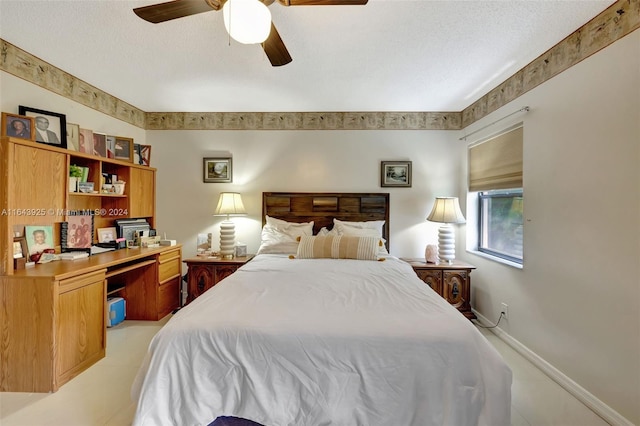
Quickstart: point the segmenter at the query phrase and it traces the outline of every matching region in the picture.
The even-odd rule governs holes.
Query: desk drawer
[[[105,270],[100,270],[100,271],[89,273],[83,274],[72,278],[61,280],[59,282],[59,293],[65,293],[69,291],[75,290],[93,284],[97,282],[105,282]]]
[[[175,250],[167,253],[163,253],[159,255],[158,264],[158,271],[159,283],[162,285],[168,280],[177,276],[181,275],[181,261],[180,250]]]
[[[162,318],[173,311],[175,309],[179,307],[180,287],[181,278],[179,276],[168,281],[158,288],[158,319]]]

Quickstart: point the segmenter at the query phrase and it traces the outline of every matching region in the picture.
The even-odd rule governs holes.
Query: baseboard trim
[[[512,348],[526,359],[532,363],[543,372],[608,423],[613,426],[634,426],[634,424],[612,408],[592,394],[552,365],[513,337],[500,328],[496,327],[489,330],[492,332]],[[489,326],[493,325],[488,319],[475,310],[472,311],[476,314],[478,320],[482,325]]]

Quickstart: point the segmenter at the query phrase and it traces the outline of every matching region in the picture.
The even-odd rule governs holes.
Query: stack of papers
[[[115,250],[116,249],[112,247],[106,248],[93,245],[91,248],[91,255],[93,255],[101,253]]]
[[[78,251],[71,251],[73,252],[68,252],[62,253],[58,255],[60,259],[65,260],[74,260],[88,257],[89,253],[88,252]]]

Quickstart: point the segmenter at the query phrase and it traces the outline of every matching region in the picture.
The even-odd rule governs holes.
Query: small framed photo
[[[12,114],[3,112],[1,118],[2,136],[6,136],[30,140],[35,140],[35,131],[34,118],[26,116]]]
[[[411,161],[381,161],[381,187],[411,187],[412,163]]]
[[[133,138],[129,138],[118,136],[114,136],[115,140],[115,150],[114,148],[115,155],[115,159],[131,162],[133,162],[133,155],[134,143]]]
[[[18,237],[13,239],[13,258],[15,259],[28,257],[28,252],[27,245],[25,237]]]
[[[66,219],[61,228],[61,244],[63,251],[71,251],[81,249],[90,249],[93,242],[93,215],[69,215]]]
[[[102,157],[107,157],[107,151],[106,134],[102,133],[93,132],[93,154]]]
[[[53,237],[53,229],[52,225],[35,225],[33,226],[25,226],[25,236],[27,243],[29,257],[35,254],[41,253],[46,249],[50,249],[54,248]]]
[[[34,118],[35,134],[35,138],[36,142],[42,143],[62,148],[67,148],[66,119],[66,115],[54,112],[19,105],[19,114]]]
[[[79,138],[78,147],[79,147],[78,151],[88,154],[93,154],[94,152],[93,135],[93,131],[89,129],[85,129],[79,128]]]
[[[150,160],[151,146],[149,145],[134,144],[134,163],[141,165],[150,166]]]
[[[107,134],[106,139],[106,154],[107,158],[111,158],[111,159],[115,158],[115,146],[116,140],[115,142],[115,137]]]
[[[99,243],[103,243],[112,242],[116,240],[117,236],[117,232],[115,227],[110,227],[106,228],[98,228],[97,231],[98,237],[98,241]]]
[[[232,157],[226,157],[224,158],[203,158],[203,182],[208,183],[232,183]]]
[[[80,151],[79,146],[79,133],[80,129],[78,124],[68,123],[66,124],[67,144],[67,149],[74,151]]]

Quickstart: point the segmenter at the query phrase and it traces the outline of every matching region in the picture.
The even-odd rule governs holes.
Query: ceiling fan
[[[141,18],[152,23],[158,23],[214,10],[215,11],[222,9],[227,0],[175,0],[167,2],[137,8],[133,9],[134,13]],[[271,23],[269,35],[261,44],[272,66],[281,66],[290,63],[292,59],[288,51],[274,25]],[[315,5],[319,6],[332,5],[365,5],[369,0],[277,0],[282,6],[296,6]],[[261,2],[266,6],[270,5],[276,0],[255,0]]]

